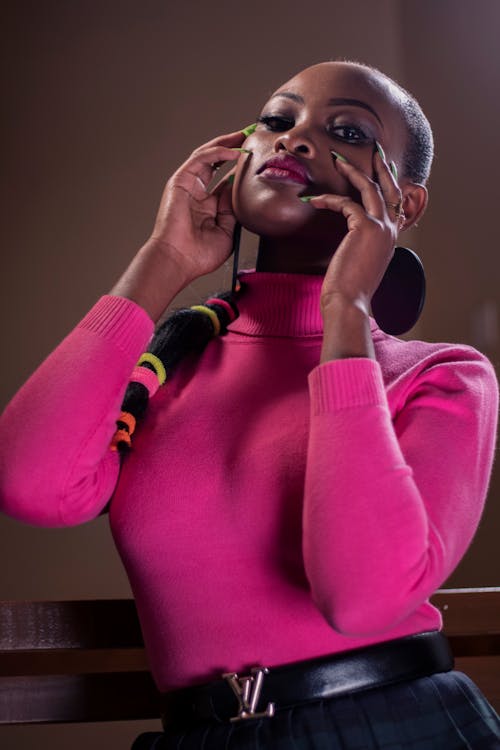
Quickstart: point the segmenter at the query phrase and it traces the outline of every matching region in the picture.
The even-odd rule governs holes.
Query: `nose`
[[[284,132],[279,133],[275,141],[274,148],[275,152],[286,151],[292,154],[299,154],[306,157],[314,158],[316,151],[315,146],[312,140],[309,136],[305,128],[296,126]]]

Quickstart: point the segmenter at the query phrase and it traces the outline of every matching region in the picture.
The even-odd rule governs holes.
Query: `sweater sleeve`
[[[0,510],[17,519],[40,526],[57,526],[72,525],[90,520],[99,514],[109,500],[116,484],[119,471],[119,455],[109,448],[126,387],[135,364],[147,346],[153,330],[153,323],[142,308],[127,299],[108,295],[103,297],[32,375],[8,405],[0,420]]]
[[[453,348],[436,357],[411,380],[392,419],[378,361],[363,358],[332,361],[319,366],[310,373],[311,420],[305,489],[303,549],[306,570],[315,604],[333,628],[345,635],[376,635],[395,626],[421,604],[447,579],[468,547],[478,525],[486,495],[494,453],[498,398],[496,377],[489,361],[473,349]]]

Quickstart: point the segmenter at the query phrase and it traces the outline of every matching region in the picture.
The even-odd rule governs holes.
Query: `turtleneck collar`
[[[229,331],[256,336],[275,336],[289,337],[322,335],[323,323],[320,308],[320,295],[323,277],[318,275],[250,271],[241,271],[238,276],[242,289],[237,295],[236,300],[240,313],[239,318],[229,326]]]
[[[239,318],[229,326],[229,331],[252,336],[300,337],[323,335],[323,322],[320,309],[320,295],[324,276],[286,273],[258,272],[251,270],[240,272],[238,277],[242,287],[236,299],[240,314]]]

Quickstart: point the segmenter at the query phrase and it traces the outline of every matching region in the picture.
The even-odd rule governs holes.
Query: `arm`
[[[241,130],[216,138],[195,150],[167,182],[161,200],[152,234],[149,240],[139,252],[111,292],[134,301],[145,309],[153,321],[157,322],[173,298],[184,288],[197,278],[218,269],[228,259],[232,245],[232,236],[236,220],[232,208],[232,190],[226,176],[213,192],[206,192],[217,164],[242,156],[240,146],[246,136]]]
[[[498,398],[496,378],[490,363],[474,350],[448,349],[429,361],[411,385],[392,423],[378,362],[368,359],[346,359],[325,363],[310,374],[310,389],[312,410],[304,514],[304,560],[314,600],[333,628],[347,635],[375,634],[391,628],[429,597],[455,568],[475,533],[484,504],[494,452]]]
[[[0,509],[19,520],[43,526],[71,525],[86,521],[98,515],[111,496],[118,477],[119,459],[117,452],[109,449],[126,386],[136,361],[147,345],[153,329],[153,323],[142,309],[126,299],[109,296],[101,299],[81,322],[41,365],[10,402],[0,420]]]
[[[138,253],[109,296],[102,299],[31,377],[10,403],[0,421],[0,508],[15,518],[36,524],[56,526],[80,523],[96,516],[109,500],[118,478],[119,456],[109,449],[126,388],[135,363],[147,346],[156,322],[178,292],[194,279],[219,267],[229,256],[235,218],[232,212],[230,186],[225,184],[214,193],[208,193],[206,187],[214,173],[213,163],[236,158],[234,149],[246,137],[240,131],[215,139],[196,150],[167,182],[151,237]]]
[[[369,303],[387,267],[400,223],[406,228],[417,220],[426,206],[426,189],[405,180],[397,184],[378,148],[373,157],[373,179],[348,162],[336,160],[336,169],[359,193],[360,203],[345,195],[326,195],[311,199],[312,206],[343,213],[348,231],[333,256],[324,279],[321,304],[325,324],[321,363],[310,375],[311,419],[304,511],[304,559],[314,601],[332,627],[347,635],[371,635],[389,630],[427,599],[454,569],[472,539],[482,511],[492,462],[496,429],[497,385],[492,366],[474,350],[449,349],[423,363],[392,419],[369,327]],[[401,200],[405,215],[390,208]]]

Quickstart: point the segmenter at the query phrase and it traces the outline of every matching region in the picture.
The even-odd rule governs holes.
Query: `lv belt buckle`
[[[269,672],[268,668],[253,667],[250,675],[239,677],[237,673],[226,673],[221,676],[227,681],[237,698],[239,703],[238,712],[236,716],[230,718],[231,723],[243,720],[254,719],[273,716],[275,711],[275,704],[271,702],[267,706],[265,710],[261,712],[256,712],[259,699],[265,674]]]

